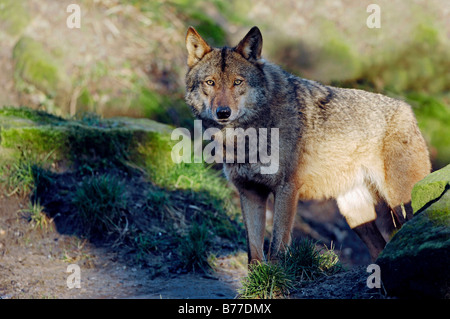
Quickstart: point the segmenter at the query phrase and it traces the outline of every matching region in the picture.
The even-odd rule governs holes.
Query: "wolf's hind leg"
[[[368,247],[371,257],[375,260],[384,247],[386,242],[375,223],[376,217],[377,217],[374,204],[375,204],[375,200],[370,190],[364,185],[356,186],[346,193],[337,198],[337,203],[340,211],[349,225],[357,234],[366,245]]]

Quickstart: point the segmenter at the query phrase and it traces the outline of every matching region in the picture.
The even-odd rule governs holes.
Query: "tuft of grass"
[[[13,161],[7,161],[0,166],[0,182],[4,184],[9,196],[16,194],[20,197],[25,197],[31,194],[35,197],[41,193],[47,191],[52,181],[52,173],[44,167],[48,167],[48,157],[51,156],[51,153],[47,155],[44,159],[40,159],[35,156],[28,154],[24,151],[20,149],[20,155]]]
[[[149,252],[158,250],[161,243],[162,243],[161,234],[153,233],[140,233],[134,236],[133,240],[136,251],[135,259],[137,263],[145,261],[146,258]]]
[[[326,248],[325,244],[321,251],[321,263],[320,268],[325,275],[331,275],[340,272],[344,270],[344,268],[342,264],[339,259],[339,257],[335,251],[334,249],[334,245],[332,244],[330,248]]]
[[[170,197],[166,190],[155,187],[149,190],[146,195],[146,199],[145,206],[150,212],[152,216],[161,218],[159,220],[163,220],[164,216],[164,212],[166,205],[170,205]]]
[[[203,224],[193,223],[187,235],[181,239],[179,249],[179,256],[182,267],[188,271],[199,272],[205,273],[209,271],[213,268],[210,262],[210,252],[209,250],[211,243],[209,239],[210,235],[207,227]]]
[[[280,258],[280,262],[285,270],[298,282],[311,281],[315,280],[323,275],[332,274],[341,270],[342,268],[337,255],[334,251],[333,246],[329,249],[326,247],[318,249],[315,241],[308,239],[303,239],[292,242],[291,246],[287,247]]]
[[[292,277],[281,264],[275,263],[258,263],[249,266],[249,273],[242,283],[242,287],[238,292],[241,299],[272,299],[285,298],[295,286],[295,284]]]
[[[330,275],[338,272],[342,270],[342,266],[336,253],[335,254],[333,245],[330,249],[326,247],[319,249],[314,241],[307,239],[295,241],[281,253],[276,263],[257,263],[249,266],[249,275],[242,280],[242,288],[239,290],[240,298],[247,299],[263,299],[284,298],[297,288],[305,281],[313,281],[325,275]]]
[[[89,236],[93,236],[104,233],[120,235],[126,230],[126,219],[123,212],[127,205],[127,201],[124,192],[125,188],[123,183],[116,177],[112,175],[105,174],[105,175],[92,176],[84,179],[74,196],[73,203],[77,209],[79,220],[84,231]]]
[[[16,194],[21,197],[27,196],[34,188],[35,183],[33,173],[33,167],[34,163],[22,157],[17,161],[12,163],[6,167],[2,169],[2,174],[4,177],[7,191],[9,196]]]
[[[38,227],[42,230],[47,230],[48,227],[51,222],[47,216],[44,211],[44,207],[42,207],[38,200],[37,202],[31,202],[29,203],[29,207],[26,209],[20,210],[21,213],[26,213],[30,223],[32,224],[34,229],[38,228]]]

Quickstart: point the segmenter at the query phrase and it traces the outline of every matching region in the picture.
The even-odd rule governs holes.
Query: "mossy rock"
[[[30,21],[30,14],[27,5],[27,1],[23,0],[0,0],[0,31],[6,31],[6,33],[12,36],[17,36],[23,31]]]
[[[413,298],[429,297],[436,298],[450,298],[450,292],[450,237],[450,191],[445,190],[440,194],[443,185],[438,182],[437,174],[432,175],[428,180],[436,183],[432,192],[428,192],[421,199],[430,198],[431,204],[425,203],[424,209],[411,220],[406,223],[395,235],[382,252],[376,262],[380,266],[382,281],[388,293],[395,296]],[[437,202],[435,196],[439,196]],[[448,166],[444,171],[448,171]],[[416,192],[421,191],[416,188]]]
[[[13,56],[15,63],[14,76],[16,81],[16,85],[24,87],[24,83],[35,87],[49,96],[54,97],[58,96],[61,98],[66,95],[69,90],[71,85],[70,80],[64,70],[63,64],[52,53],[45,49],[41,43],[29,37],[23,36],[16,44],[13,50]]]
[[[446,190],[450,189],[450,165],[448,165],[441,169],[430,174],[422,180],[417,183],[414,187],[412,191],[412,202],[411,202],[414,213],[415,214],[423,209],[423,208],[442,196]]]
[[[167,174],[174,164],[171,160],[171,149],[175,142],[170,139],[171,127],[148,119],[116,118],[106,119],[92,118],[84,118],[80,120],[69,120],[54,116],[47,113],[24,108],[15,108],[10,107],[0,109],[0,149],[9,155],[9,160],[15,160],[19,156],[30,156],[34,159],[55,162],[65,162],[68,166],[79,165],[100,165],[104,166],[131,163],[145,169],[149,169],[154,176]]]

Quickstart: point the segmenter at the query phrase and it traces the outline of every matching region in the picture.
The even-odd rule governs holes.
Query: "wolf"
[[[279,128],[279,146],[270,150],[278,153],[278,170],[270,174],[261,174],[262,162],[223,163],[224,174],[236,187],[239,192],[243,220],[246,228],[249,264],[266,259],[263,249],[267,199],[270,193],[274,196],[273,232],[268,254],[269,259],[276,260],[284,249],[290,245],[292,228],[299,200],[312,200],[335,199],[339,209],[349,225],[367,246],[371,256],[374,261],[385,246],[394,230],[412,217],[411,192],[414,184],[430,173],[431,167],[427,145],[418,127],[412,108],[405,102],[382,95],[361,90],[334,87],[298,77],[267,61],[261,57],[263,40],[259,27],[253,27],[235,47],[216,48],[209,45],[192,26],[188,28],[186,36],[187,58],[186,91],[185,100],[205,128],[216,128],[223,131],[229,128]]]

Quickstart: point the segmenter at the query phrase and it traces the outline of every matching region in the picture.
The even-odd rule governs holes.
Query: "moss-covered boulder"
[[[12,36],[16,36],[20,34],[27,26],[31,19],[28,7],[28,3],[26,1],[8,0],[0,0],[0,35],[2,31],[3,31]]]
[[[207,192],[213,198],[224,200],[231,197],[232,190],[226,187],[226,182],[215,169],[210,169],[202,163],[174,163],[171,155],[173,146],[180,141],[171,139],[172,127],[149,119],[120,117],[103,119],[98,115],[89,113],[73,118],[65,118],[28,108],[2,107],[0,111],[0,187],[3,176],[11,175],[11,169],[20,165],[29,167],[36,165],[59,172],[71,170],[95,172],[118,168],[122,170],[137,170],[145,173],[153,183],[168,190],[189,190],[195,192]]]
[[[42,92],[47,96],[54,99],[59,104],[64,105],[67,103],[71,86],[71,81],[66,73],[63,61],[56,55],[44,47],[43,44],[27,36],[22,36],[13,48],[14,70],[14,76],[16,88],[22,91],[26,91],[35,88]]]
[[[387,245],[377,260],[377,264],[381,267],[381,273],[383,284],[390,295],[413,298],[429,297],[438,298],[450,298],[450,193],[449,189],[450,175],[450,165],[431,174],[414,187],[412,199],[412,204],[416,213],[413,219],[406,223]]]
[[[430,174],[425,178],[417,183],[414,187],[412,191],[412,207],[415,214],[421,211],[425,206],[441,197],[450,187],[450,165],[448,165],[441,169]]]
[[[101,119],[96,115],[85,116],[79,119],[66,119],[43,112],[24,108],[7,107],[0,110],[0,161],[5,165],[15,162],[20,158],[40,163],[46,162],[54,167],[68,167],[101,165],[107,168],[113,165],[127,164],[136,165],[145,170],[152,176],[156,178],[162,175],[166,176],[174,165],[171,159],[171,150],[174,143],[170,138],[171,127],[148,119],[115,118],[107,119]]]

